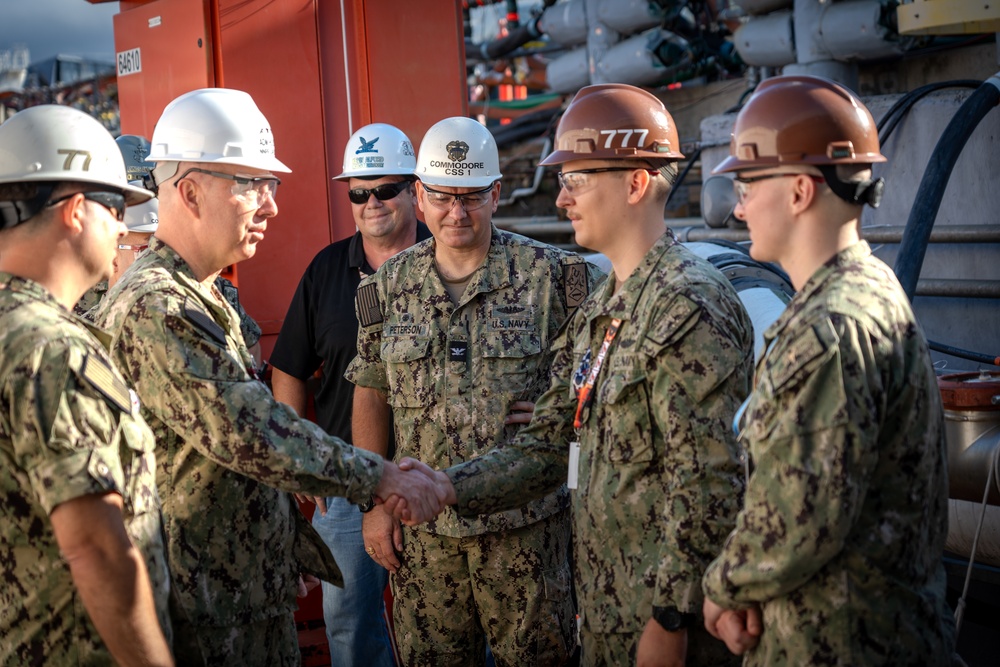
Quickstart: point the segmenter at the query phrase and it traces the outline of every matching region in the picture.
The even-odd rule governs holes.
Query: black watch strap
[[[658,607],[654,606],[652,615],[653,619],[667,631],[674,632],[684,629],[690,626],[696,618],[694,613],[681,612],[675,607]]]
[[[359,502],[357,505],[361,513],[367,513],[374,509],[375,505],[375,500],[374,496],[369,496],[366,500]]]

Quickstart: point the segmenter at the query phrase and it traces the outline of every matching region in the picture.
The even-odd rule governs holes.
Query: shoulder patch
[[[359,324],[365,328],[377,324],[382,323],[384,320],[381,303],[377,291],[377,286],[373,281],[360,286],[357,291],[356,296],[356,307]]]
[[[227,344],[225,332],[222,328],[197,301],[190,297],[186,297],[184,305],[184,316],[222,345],[226,346]]]
[[[566,300],[567,308],[574,309],[580,305],[586,299],[589,294],[589,288],[586,262],[582,261],[571,263],[563,261],[563,275],[564,291]]]
[[[79,374],[92,386],[115,406],[125,413],[132,413],[132,402],[128,387],[122,380],[116,377],[108,365],[101,359],[91,354],[87,354],[83,361]]]

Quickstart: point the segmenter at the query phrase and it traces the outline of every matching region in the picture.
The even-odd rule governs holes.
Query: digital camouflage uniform
[[[108,281],[105,280],[98,283],[89,289],[81,298],[74,307],[74,312],[81,317],[87,318],[89,312],[99,304],[108,290]]]
[[[485,263],[473,274],[457,307],[453,303],[434,265],[435,240],[429,239],[387,260],[376,274],[362,282],[358,290],[358,354],[345,375],[352,383],[385,392],[393,412],[397,457],[411,456],[439,469],[479,455],[514,436],[519,426],[503,424],[514,401],[533,401],[547,386],[551,343],[573,307],[580,303],[601,273],[579,256],[494,228]],[[568,564],[569,538],[566,489],[553,486],[545,497],[508,512],[461,518],[450,508],[432,522],[406,533],[402,569],[393,576],[396,635],[407,665],[468,664],[444,653],[443,645],[458,644],[468,660],[482,663],[481,625],[499,664],[520,665],[560,664],[572,649],[573,612]],[[465,556],[471,572],[436,567],[438,559],[451,557],[454,564]],[[473,644],[436,624],[460,623]]]
[[[480,459],[447,470],[456,488],[459,512],[466,514],[513,506],[544,493],[566,480],[569,441],[580,441],[579,489],[571,492],[576,593],[581,617],[584,664],[634,665],[637,643],[656,605],[699,615],[689,628],[688,665],[725,665],[734,660],[723,644],[706,634],[701,618],[701,576],[734,525],[742,497],[743,476],[731,423],[737,408],[750,389],[753,360],[753,327],[730,283],[716,269],[681,246],[669,232],[658,240],[616,295],[612,279],[585,302],[556,341],[550,388],[537,402],[532,422],[512,442]],[[613,317],[623,320],[594,384],[594,398],[578,435],[573,435],[578,389],[597,355]],[[595,644],[611,655],[595,655]]]
[[[947,530],[948,483],[942,409],[928,348],[905,295],[889,268],[871,255],[867,242],[859,242],[838,254],[815,273],[764,335],[769,351],[758,365],[756,386],[747,408],[742,435],[755,465],[737,527],[704,577],[704,593],[723,607],[738,608],[757,602],[763,609],[764,632],[757,648],[748,654],[745,665],[933,666],[950,664],[954,626],[945,599],[945,578],[941,558]]]
[[[225,299],[234,309],[238,315],[240,332],[247,347],[251,348],[259,341],[262,332],[258,324],[245,310],[239,300],[239,292],[237,287],[228,279],[218,276],[215,280],[215,285]]]
[[[40,284],[0,272],[0,498],[0,650],[0,665],[112,665],[113,661],[76,592],[68,566],[63,560],[48,517],[59,504],[87,495],[113,492],[122,495],[126,530],[146,561],[160,623],[169,642],[171,635],[167,609],[169,586],[155,478],[154,442],[122,377],[110,366],[107,335],[66,311]]]
[[[319,496],[342,495],[356,502],[370,497],[381,475],[381,457],[351,448],[274,400],[265,385],[252,376],[252,361],[238,329],[237,315],[216,290],[197,283],[188,265],[171,248],[153,236],[148,250],[129,268],[98,308],[96,319],[112,332],[114,357],[143,399],[143,414],[156,436],[159,489],[163,504],[170,569],[179,604],[174,616],[176,656],[179,664],[197,664],[199,651],[210,664],[295,665],[300,661],[293,623],[298,572],[309,572],[334,583],[343,584],[325,546],[285,491]]]

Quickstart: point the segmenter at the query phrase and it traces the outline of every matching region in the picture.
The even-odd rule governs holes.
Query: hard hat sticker
[[[379,137],[375,138],[368,142],[364,137],[360,136],[358,138],[361,143],[360,147],[355,151],[356,154],[367,153],[377,153],[378,149],[374,148],[374,144],[379,141]]]
[[[260,129],[260,140],[259,138],[260,152],[263,155],[274,155],[275,151],[273,136],[269,127],[265,127]]]

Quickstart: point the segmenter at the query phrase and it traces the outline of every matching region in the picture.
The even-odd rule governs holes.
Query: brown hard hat
[[[571,160],[590,159],[651,159],[659,163],[679,160],[685,158],[679,151],[679,139],[673,119],[661,101],[649,92],[631,85],[614,83],[588,86],[580,89],[568,106],[559,123],[556,134],[556,149],[542,161],[541,165],[557,165]]]
[[[730,156],[717,166],[713,173],[719,173],[792,164],[823,165],[850,164],[868,164],[887,161],[880,151],[877,128],[871,114],[861,101],[847,89],[829,80],[811,76],[780,76],[763,81],[737,117],[730,145]]]

